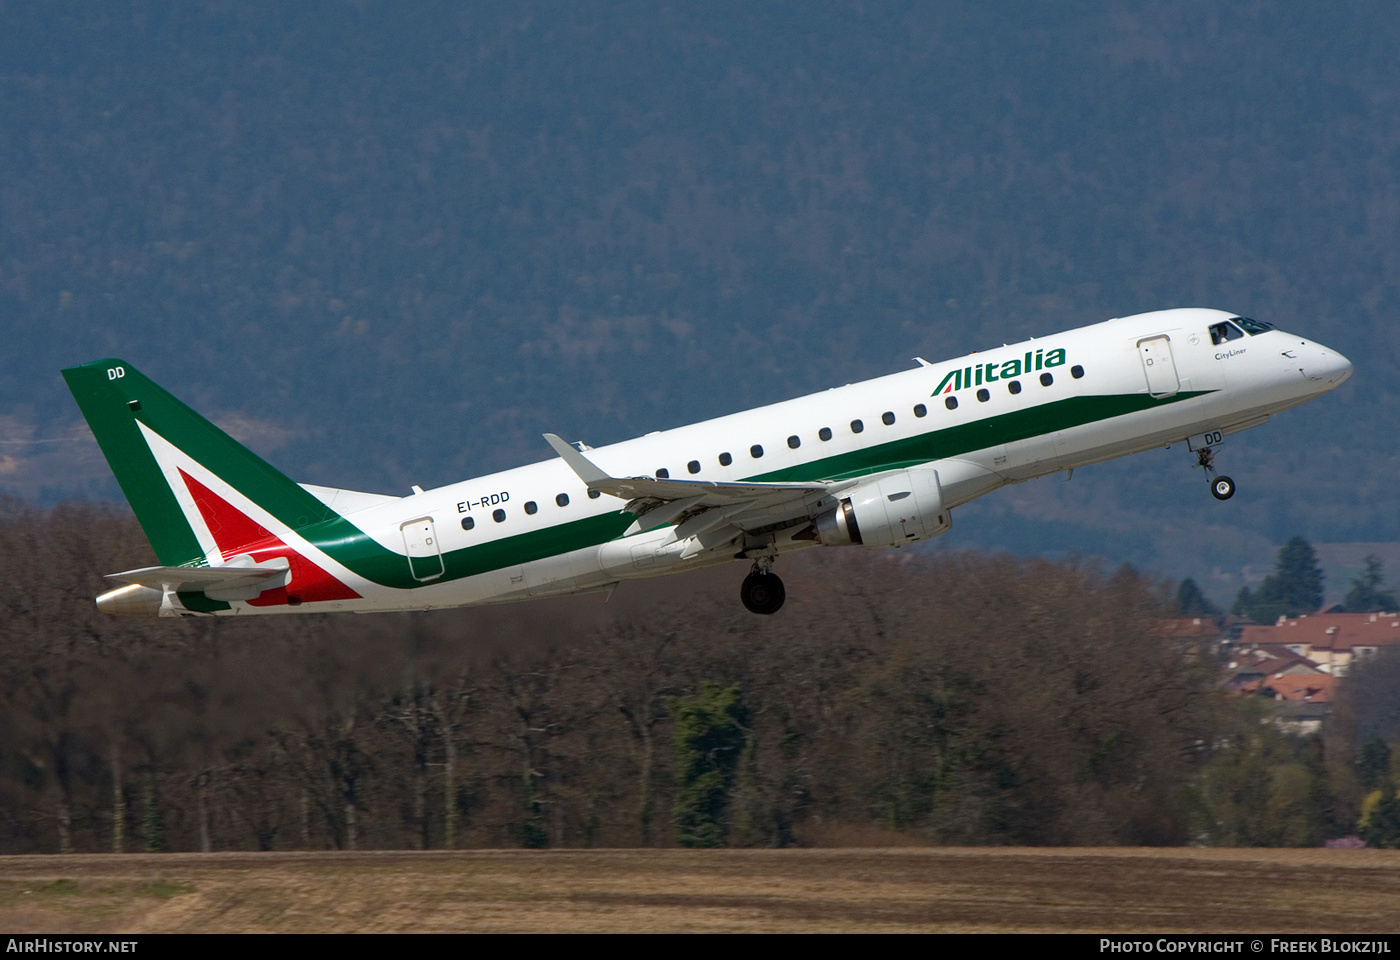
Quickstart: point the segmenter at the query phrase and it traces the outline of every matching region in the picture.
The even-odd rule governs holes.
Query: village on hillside
[[[1400,612],[1353,613],[1326,611],[1292,617],[1280,616],[1274,624],[1254,624],[1229,616],[1218,621],[1204,616],[1167,620],[1164,626],[1169,635],[1198,650],[1213,650],[1221,663],[1221,682],[1225,689],[1239,695],[1257,695],[1276,700],[1278,725],[1288,733],[1319,734],[1336,694],[1338,681],[1359,664],[1388,648],[1400,646]]]
[[[1190,579],[1181,582],[1177,595],[1180,617],[1163,621],[1160,630],[1195,662],[1215,664],[1217,686],[1227,698],[1285,739],[1261,752],[1281,751],[1312,765],[1312,790],[1325,794],[1334,775],[1351,781],[1357,800],[1355,834],[1339,836],[1347,818],[1335,796],[1319,808],[1332,825],[1326,846],[1400,846],[1400,808],[1391,745],[1400,729],[1395,693],[1400,684],[1400,604],[1383,586],[1383,561],[1370,554],[1341,602],[1323,606],[1323,577],[1311,544],[1297,536],[1280,549],[1275,569],[1255,590],[1242,589],[1228,615],[1213,606]],[[1277,786],[1277,771],[1268,777]]]
[[[1350,582],[1350,588],[1342,602],[1323,607],[1323,576],[1313,547],[1301,537],[1294,537],[1280,549],[1274,571],[1253,591],[1242,589],[1228,616],[1208,602],[1191,579],[1182,582],[1176,599],[1184,616],[1164,622],[1164,631],[1181,645],[1200,654],[1211,651],[1220,664],[1220,681],[1224,689],[1235,696],[1253,695],[1277,701],[1274,716],[1281,731],[1303,735],[1320,733],[1337,696],[1339,681],[1381,651],[1400,644],[1400,603],[1384,586],[1383,564],[1376,555],[1366,556],[1362,573]]]

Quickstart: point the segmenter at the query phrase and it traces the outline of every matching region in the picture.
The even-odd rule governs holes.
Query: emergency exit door
[[[1171,349],[1169,337],[1164,335],[1140,340],[1138,346],[1149,394],[1154,397],[1165,397],[1175,395],[1181,388]]]
[[[402,524],[401,529],[404,540],[406,552],[412,576],[419,581],[433,580],[443,575],[444,566],[432,518],[422,518]]]

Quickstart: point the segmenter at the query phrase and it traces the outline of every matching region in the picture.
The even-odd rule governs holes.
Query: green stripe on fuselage
[[[1183,392],[1161,399],[1142,394],[1073,397],[945,428],[762,474],[748,479],[761,482],[835,481],[955,457],[990,447],[1026,439],[1194,398],[1210,391]]]
[[[231,605],[224,601],[209,599],[203,592],[193,591],[178,591],[177,596],[181,604],[188,610],[203,613],[214,613],[231,609]]]
[[[1205,392],[1182,392],[1170,397],[1157,399],[1145,394],[1073,397],[888,442],[746,478],[758,482],[832,481],[852,478],[958,456],[987,448],[1203,396]],[[591,517],[444,553],[444,576],[424,584],[413,579],[406,556],[385,549],[346,520],[338,518],[300,532],[342,565],[371,581],[387,587],[414,588],[471,576],[604,543],[621,536],[636,518],[625,510]]]
[[[366,579],[386,587],[410,589],[468,577],[601,544],[620,537],[636,518],[633,514],[620,511],[557,524],[541,529],[443,553],[444,572],[441,577],[424,582],[413,579],[407,556],[386,549],[345,519],[338,519],[300,531],[303,536],[338,562]]]

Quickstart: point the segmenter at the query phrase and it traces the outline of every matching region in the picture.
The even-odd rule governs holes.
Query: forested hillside
[[[1400,206],[1396,177],[1399,27],[1389,3],[1221,5],[1201,1],[1127,10],[1088,4],[435,4],[0,4],[0,438],[0,485],[39,502],[118,495],[56,374],[60,366],[118,354],[237,431],[298,480],[390,492],[443,483],[548,455],[538,436],[547,429],[598,444],[901,368],[916,354],[935,358],[1141,310],[1210,304],[1271,320],[1348,353],[1358,374],[1343,390],[1230,443],[1222,460],[1242,491],[1226,508],[1213,502],[1179,449],[1081,472],[1070,485],[1039,481],[961,511],[948,545],[1091,553],[1198,578],[1223,601],[1240,585],[1228,576],[1295,533],[1319,542],[1398,539],[1394,436],[1375,425],[1395,422]]]
[[[1393,736],[1393,665],[1328,722],[1326,739],[1286,737],[1264,722],[1271,701],[1224,698],[1212,651],[1192,649],[1162,634],[1168,588],[1128,571],[987,556],[816,551],[792,559],[788,603],[778,618],[751,617],[733,601],[734,568],[623,586],[608,605],[597,596],[430,614],[145,621],[99,615],[92,601],[104,571],[141,562],[145,547],[133,521],[91,506],[40,512],[4,501],[0,550],[0,852],[405,848],[504,846],[838,845],[856,843],[1313,845],[1355,832],[1362,793],[1390,781],[1389,754],[1359,766],[1353,731]]]

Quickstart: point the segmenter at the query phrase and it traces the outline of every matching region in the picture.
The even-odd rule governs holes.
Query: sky
[[[1341,390],[1227,442],[1219,465],[1240,484],[1235,500],[1217,504],[1179,447],[1005,489],[957,511],[953,532],[928,547],[1097,557],[1199,582],[1220,601],[1268,571],[1276,547],[1296,533],[1323,545],[1400,543],[1395,491],[1400,230],[1400,28],[1386,3],[1116,4],[905,3],[515,4],[497,9],[451,4],[311,3],[282,8],[236,2],[0,5],[0,331],[0,492],[40,503],[120,497],[58,374],[60,367],[112,355],[131,362],[298,480],[393,494],[549,457],[539,434],[553,431],[597,445],[905,368],[915,355],[935,359],[1154,308],[1207,305],[1258,317],[1343,351],[1358,369]],[[1343,594],[1357,549],[1329,546],[1329,593]]]

